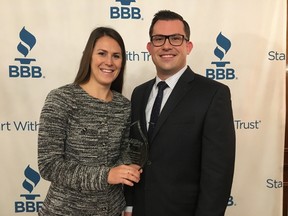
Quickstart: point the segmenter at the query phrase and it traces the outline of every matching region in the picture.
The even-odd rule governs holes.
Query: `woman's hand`
[[[129,186],[133,186],[135,184],[133,183],[138,183],[140,180],[140,175],[142,172],[142,170],[140,166],[135,164],[131,164],[129,165],[120,165],[116,167],[111,168],[108,174],[108,183],[111,184],[124,184]]]

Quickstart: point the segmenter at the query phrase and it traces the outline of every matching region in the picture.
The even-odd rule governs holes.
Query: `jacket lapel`
[[[192,70],[188,67],[179,79],[173,90],[170,95],[166,103],[161,112],[154,130],[151,141],[153,141],[154,138],[165,121],[169,115],[189,90],[193,87],[192,82],[194,79],[194,74]],[[144,117],[145,115],[145,109],[144,111]]]
[[[148,130],[146,121],[146,108],[150,94],[152,90],[154,84],[156,80],[156,78],[153,79],[147,83],[147,85],[146,89],[144,93],[144,98],[139,99],[141,100],[141,117],[140,121],[142,125],[140,126],[144,129],[143,132],[144,132],[146,137],[148,137]]]

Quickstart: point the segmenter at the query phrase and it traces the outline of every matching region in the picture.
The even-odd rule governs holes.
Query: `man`
[[[235,150],[235,134],[229,88],[225,85],[194,73],[186,63],[186,59],[194,45],[189,41],[190,31],[188,23],[178,14],[171,11],[163,10],[155,14],[150,27],[150,42],[146,45],[156,67],[157,77],[135,88],[132,95],[132,121],[140,121],[143,130],[149,138],[149,155],[148,160],[144,166],[140,182],[132,187],[125,190],[127,206],[132,206],[132,213],[127,210],[124,215],[143,216],[224,216],[230,194],[234,170]],[[161,112],[158,119],[153,116],[154,102],[157,94],[159,81],[165,81],[168,86],[163,91],[163,96],[161,104]]]

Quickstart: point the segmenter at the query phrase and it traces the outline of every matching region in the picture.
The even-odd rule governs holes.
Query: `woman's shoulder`
[[[62,86],[51,90],[48,94],[46,98],[46,102],[49,102],[63,104],[69,104],[73,103],[74,99],[74,88],[75,90],[77,86],[74,84],[67,84]]]
[[[71,90],[75,89],[76,85],[72,83],[68,84],[66,84],[57,88],[51,90],[52,93],[60,93],[65,94],[66,92],[66,94],[70,92],[71,92]]]
[[[73,94],[73,92],[76,87],[76,85],[72,83],[71,84],[67,84],[51,90],[48,95],[53,96],[61,96],[65,97]]]

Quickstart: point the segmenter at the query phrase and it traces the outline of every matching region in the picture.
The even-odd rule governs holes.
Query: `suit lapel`
[[[173,90],[170,95],[164,107],[163,108],[159,117],[151,140],[153,141],[154,138],[165,121],[169,115],[189,90],[193,87],[192,82],[194,79],[194,74],[192,70],[188,67],[179,79]]]
[[[145,98],[140,98],[141,102],[141,117],[140,122],[142,123],[141,127],[145,130],[143,130],[147,138],[148,136],[147,132],[148,130],[146,121],[146,108],[150,94],[152,90],[152,88],[156,80],[156,78],[152,80],[147,83],[147,87],[145,88],[144,97]]]

